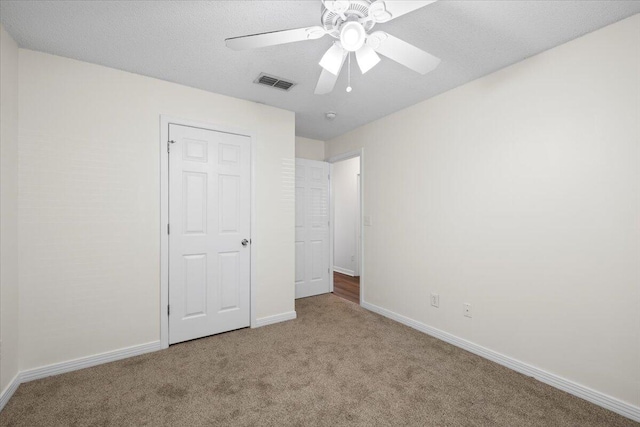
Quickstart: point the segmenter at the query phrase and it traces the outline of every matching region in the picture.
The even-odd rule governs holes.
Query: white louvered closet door
[[[295,248],[296,260],[295,283],[295,298],[301,298],[330,292],[329,267],[329,163],[302,159],[296,159],[296,183]]]

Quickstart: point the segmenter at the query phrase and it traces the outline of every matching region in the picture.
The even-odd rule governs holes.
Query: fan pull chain
[[[348,85],[346,89],[346,93],[347,91],[348,93],[352,91],[352,88],[350,84],[351,74],[351,52],[349,52],[348,55]]]

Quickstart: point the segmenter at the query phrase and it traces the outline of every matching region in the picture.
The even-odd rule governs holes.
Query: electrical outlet
[[[471,304],[467,303],[464,303],[463,308],[464,312],[464,316],[470,318],[472,317]]]
[[[438,308],[439,306],[439,294],[430,293],[430,298],[431,306]]]

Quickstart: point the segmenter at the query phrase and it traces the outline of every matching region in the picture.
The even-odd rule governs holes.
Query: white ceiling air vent
[[[288,91],[295,85],[295,83],[270,75],[263,73],[261,73],[254,82],[255,83],[272,87],[283,90]]]

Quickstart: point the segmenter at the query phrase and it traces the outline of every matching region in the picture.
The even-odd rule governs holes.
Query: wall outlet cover
[[[431,293],[430,298],[431,307],[432,306],[438,308],[439,306],[439,294],[437,294]]]
[[[467,303],[464,303],[463,308],[464,312],[464,316],[467,317],[471,318],[472,317],[471,304]]]

